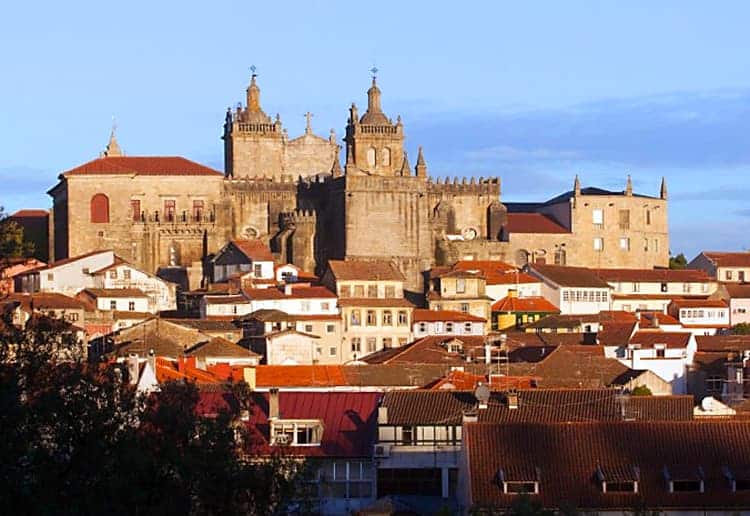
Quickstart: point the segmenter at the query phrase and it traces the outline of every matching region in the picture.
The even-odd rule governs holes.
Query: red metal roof
[[[223,176],[220,172],[182,157],[171,156],[167,157],[140,157],[124,156],[122,157],[104,157],[93,160],[65,172],[61,175],[66,177],[75,175],[124,174],[166,176]]]
[[[559,224],[551,218],[541,213],[508,213],[505,227],[508,232],[513,233],[570,233],[565,227]]]

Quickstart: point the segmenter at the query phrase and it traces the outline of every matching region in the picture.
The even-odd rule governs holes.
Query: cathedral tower
[[[352,104],[345,137],[347,153],[351,157],[353,168],[347,163],[347,169],[360,171],[368,175],[401,176],[405,158],[403,147],[404,140],[403,125],[399,117],[395,124],[386,116],[381,107],[381,92],[377,85],[376,79],[373,75],[372,84],[368,92],[368,109],[360,119],[356,105]]]

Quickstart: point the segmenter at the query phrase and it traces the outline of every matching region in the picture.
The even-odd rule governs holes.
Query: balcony
[[[168,214],[166,215],[156,212],[149,214],[142,212],[140,216],[132,219],[133,224],[177,225],[200,225],[205,224],[207,225],[216,223],[216,217],[214,211],[207,214],[202,213],[198,214],[189,214],[184,211],[179,214]]]

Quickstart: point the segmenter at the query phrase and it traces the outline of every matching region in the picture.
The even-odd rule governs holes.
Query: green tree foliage
[[[653,394],[649,387],[644,385],[638,385],[632,390],[631,395],[636,396],[650,396]]]
[[[550,510],[544,509],[540,501],[533,499],[527,494],[523,492],[512,505],[510,510],[510,514],[516,516],[554,516],[554,511]]]
[[[232,385],[229,408],[210,418],[197,416],[196,407],[200,394],[193,383],[167,383],[154,395],[142,398],[122,380],[119,368],[87,364],[80,344],[64,321],[35,316],[24,330],[18,330],[6,321],[0,322],[0,483],[0,514],[67,515],[90,514],[187,514],[191,515],[276,514],[292,499],[302,464],[281,454],[260,460],[238,452],[248,440],[241,412],[252,408],[246,384]]]
[[[0,206],[0,264],[10,258],[23,257],[32,255],[34,251],[34,245],[24,240],[23,228],[9,219],[2,206]]]
[[[750,335],[750,323],[739,323],[732,327],[731,330],[732,334],[737,335]]]
[[[674,256],[670,256],[669,261],[669,269],[686,269],[688,262],[686,258],[683,253],[679,253],[678,255]]]

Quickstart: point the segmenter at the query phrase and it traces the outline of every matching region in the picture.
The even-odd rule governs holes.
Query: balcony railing
[[[133,217],[133,224],[212,224],[216,222],[216,217],[214,212],[197,214],[193,214],[183,211],[182,213],[176,214],[161,214],[158,212],[150,213],[142,212],[139,217]]]

